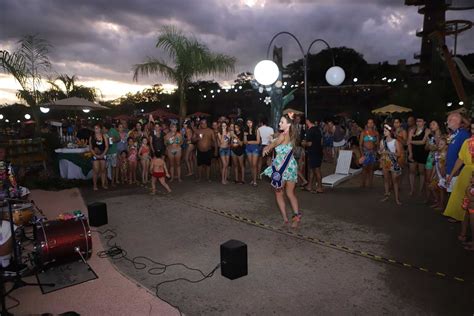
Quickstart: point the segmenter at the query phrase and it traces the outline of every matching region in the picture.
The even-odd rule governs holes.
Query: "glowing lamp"
[[[278,79],[280,71],[276,63],[271,60],[262,60],[255,66],[254,73],[255,78],[257,82],[263,85],[267,86],[272,84]]]
[[[344,81],[345,77],[345,73],[343,69],[341,67],[337,66],[332,66],[334,67],[329,68],[327,72],[326,73],[326,80],[329,84],[333,86],[337,86],[341,84]]]

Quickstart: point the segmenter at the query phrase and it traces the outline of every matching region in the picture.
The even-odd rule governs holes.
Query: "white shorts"
[[[339,148],[337,147],[342,147],[346,144],[346,140],[342,139],[344,140],[337,142],[333,142],[333,147]]]
[[[107,157],[107,166],[110,167],[117,167],[117,154],[108,154]]]

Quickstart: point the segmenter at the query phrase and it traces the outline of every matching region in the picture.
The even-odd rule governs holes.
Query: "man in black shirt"
[[[315,184],[316,190],[313,192],[319,193],[323,193],[322,181],[321,168],[323,157],[322,134],[319,127],[315,126],[312,120],[306,119],[306,125],[307,129],[306,136],[303,142],[303,144],[306,148],[308,156],[309,180],[306,190],[308,191],[312,191],[314,181],[318,183]]]
[[[76,137],[79,141],[80,140],[87,142],[89,141],[89,139],[92,135],[92,131],[85,126],[84,125],[80,125],[76,135]]]

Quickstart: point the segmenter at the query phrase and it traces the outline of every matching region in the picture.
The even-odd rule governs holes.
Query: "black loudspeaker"
[[[247,245],[240,241],[234,240],[230,240],[220,246],[221,266],[221,272],[222,276],[232,280],[239,278],[248,274],[248,268]]]
[[[96,202],[88,205],[88,213],[89,225],[95,227],[99,227],[108,223],[107,210],[107,206],[105,203],[101,202]]]

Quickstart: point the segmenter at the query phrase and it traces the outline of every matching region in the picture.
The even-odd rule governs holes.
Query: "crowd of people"
[[[352,150],[351,168],[361,169],[361,187],[372,187],[374,174],[381,169],[384,180],[384,195],[381,201],[388,201],[393,194],[396,205],[401,205],[400,191],[406,188],[411,196],[418,196],[433,208],[440,211],[452,221],[464,221],[458,240],[466,242],[469,221],[473,227],[474,220],[468,221],[474,214],[474,183],[471,190],[474,150],[474,125],[457,113],[452,113],[444,124],[434,121],[426,122],[423,117],[409,116],[406,120],[391,118],[379,123],[370,118],[362,129],[354,120],[339,118],[318,122],[298,116],[283,116],[278,131],[274,131],[264,119],[257,122],[250,118],[245,120],[222,117],[209,123],[206,118],[185,119],[181,126],[175,121],[156,121],[151,117],[130,126],[124,121],[104,125],[96,124],[92,133],[86,128],[78,129],[77,138],[88,141],[93,158],[93,180],[94,190],[98,189],[98,178],[105,190],[108,185],[107,168],[111,169],[110,185],[115,186],[120,183],[151,185],[151,193],[156,194],[156,184],[160,183],[168,193],[172,191],[167,182],[181,182],[183,178],[195,175],[197,181],[211,181],[211,173],[216,174],[223,185],[227,185],[231,180],[236,184],[258,185],[264,175],[271,177],[283,165],[286,169],[281,175],[285,184],[278,188],[276,198],[285,223],[287,223],[283,191],[290,201],[296,223],[302,218],[294,192],[295,187],[300,186],[302,190],[314,193],[323,193],[321,166],[324,161],[331,163],[336,161],[341,150]],[[468,243],[465,249],[474,250],[474,244]],[[404,184],[404,178],[408,178],[408,186]]]

